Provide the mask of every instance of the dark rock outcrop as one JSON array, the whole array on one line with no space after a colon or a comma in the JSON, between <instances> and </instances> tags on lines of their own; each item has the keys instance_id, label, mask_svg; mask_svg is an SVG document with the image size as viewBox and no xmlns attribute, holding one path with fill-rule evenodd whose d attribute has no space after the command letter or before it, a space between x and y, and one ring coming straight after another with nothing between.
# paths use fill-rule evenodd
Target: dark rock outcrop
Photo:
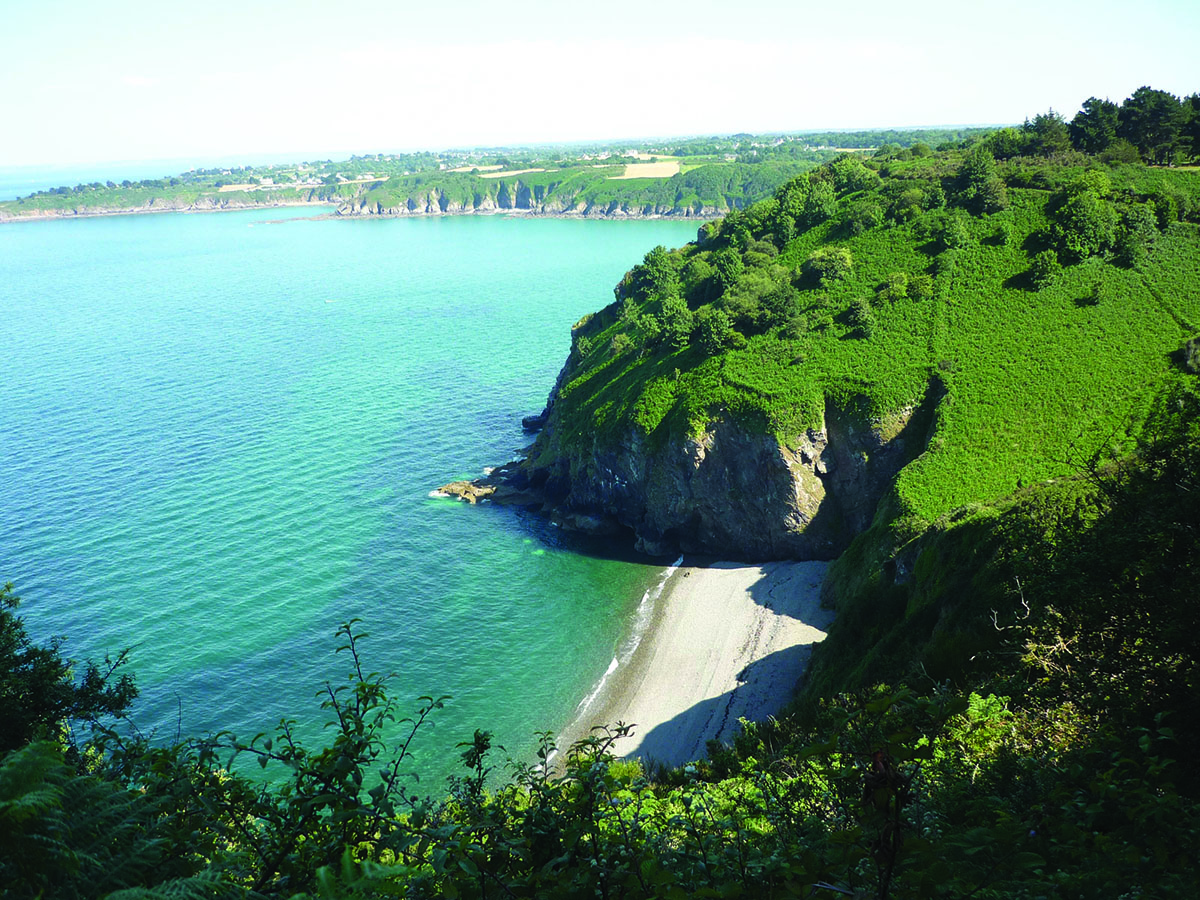
<instances>
[{"instance_id":1,"label":"dark rock outcrop","mask_svg":"<svg viewBox=\"0 0 1200 900\"><path fill-rule=\"evenodd\" d=\"M823 424L782 443L771 435L751 432L731 422L719 420L698 437L674 438L652 444L634 429L618 440L579 449L558 450L553 398L548 406L546 427L526 460L514 463L473 484L480 488L503 486L511 495L488 491L489 500L538 506L563 527L598 535L630 530L639 550L652 555L671 555L681 551L752 560L789 558L832 559L843 551L852 538L870 525L879 503L904 465L925 449L932 411L944 394L935 380L921 406L904 409L881 421L827 405ZM441 489L470 499L467 492Z\"/></svg>"}]
</instances>

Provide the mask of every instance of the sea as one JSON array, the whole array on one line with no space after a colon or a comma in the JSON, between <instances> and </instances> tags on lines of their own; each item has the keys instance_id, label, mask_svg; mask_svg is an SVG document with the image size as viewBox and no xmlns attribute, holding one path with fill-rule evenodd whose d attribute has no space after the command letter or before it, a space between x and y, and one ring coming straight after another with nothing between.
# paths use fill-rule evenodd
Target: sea
<instances>
[{"instance_id":1,"label":"sea","mask_svg":"<svg viewBox=\"0 0 1200 900\"><path fill-rule=\"evenodd\" d=\"M439 794L476 728L492 732L498 766L532 763L539 732L559 732L636 641L648 599L661 585L666 563L634 554L628 541L587 540L564 532L534 513L438 497L436 487L511 460L529 443L520 417L540 411L569 348L571 323L612 301L612 285L654 245L678 246L693 238L696 223L493 217L336 220L310 207L206 214L160 214L0 224L0 582L12 581L28 633L41 643L59 635L71 660L100 659L125 650L140 689L130 726L160 742L229 730L245 740L289 720L313 748L330 738L322 695L347 682L353 660L339 650L338 628L353 621L364 671L386 676L400 716L412 714L425 696L449 698L417 735L405 766L431 794ZM388 736L397 745L407 726L398 722Z\"/></svg>"}]
</instances>

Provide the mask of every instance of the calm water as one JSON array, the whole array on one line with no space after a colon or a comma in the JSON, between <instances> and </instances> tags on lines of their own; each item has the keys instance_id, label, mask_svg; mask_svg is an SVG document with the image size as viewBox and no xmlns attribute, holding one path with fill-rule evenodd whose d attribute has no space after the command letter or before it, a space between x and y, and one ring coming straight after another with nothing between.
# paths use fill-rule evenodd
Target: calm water
<instances>
[{"instance_id":1,"label":"calm water","mask_svg":"<svg viewBox=\"0 0 1200 900\"><path fill-rule=\"evenodd\" d=\"M679 245L694 236L695 224L477 218L359 221L307 221L310 209L26 223L0 227L0 330L5 356L0 388L0 580L13 580L34 636L67 635L67 652L77 659L129 647L142 694L134 718L165 738L226 728L248 736L288 715L316 736L325 720L315 695L326 679L342 679L347 660L334 652L338 624L362 617L368 666L396 674L393 692L406 701L425 693L454 695L420 743L419 768L436 784L474 728L489 727L514 756L528 754L536 729L559 729L610 662L644 592L662 566L569 541L543 521L511 511L432 498L432 487L509 459L524 443L519 417L540 409L569 345L570 323L610 301L612 284L654 244Z\"/></svg>"}]
</instances>

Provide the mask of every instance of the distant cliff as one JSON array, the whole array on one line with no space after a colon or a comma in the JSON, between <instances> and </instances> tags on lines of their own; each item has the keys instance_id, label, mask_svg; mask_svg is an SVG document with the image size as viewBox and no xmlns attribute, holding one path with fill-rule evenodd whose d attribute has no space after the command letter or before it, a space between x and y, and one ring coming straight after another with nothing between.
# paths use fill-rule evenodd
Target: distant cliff
<instances>
[{"instance_id":1,"label":"distant cliff","mask_svg":"<svg viewBox=\"0 0 1200 900\"><path fill-rule=\"evenodd\" d=\"M707 205L698 202L688 205L644 199L591 198L582 194L550 196L519 180L495 182L491 190L477 191L467 196L457 195L437 186L402 197L392 194L382 197L379 192L366 192L339 205L336 213L340 216L412 216L486 214L513 212L556 217L623 218L674 217L709 219L728 213L732 207L725 201Z\"/></svg>"},{"instance_id":2,"label":"distant cliff","mask_svg":"<svg viewBox=\"0 0 1200 900\"><path fill-rule=\"evenodd\" d=\"M18 200L0 202L0 221L174 211L208 211L318 204L334 206L339 217L520 213L558 217L631 218L666 217L715 218L770 195L783 181L814 164L805 162L711 163L667 177L629 177L622 166L573 165L558 169L517 170L510 174L439 170L316 185L222 185L186 183L123 186L90 186L83 190L42 193Z\"/></svg>"}]
</instances>

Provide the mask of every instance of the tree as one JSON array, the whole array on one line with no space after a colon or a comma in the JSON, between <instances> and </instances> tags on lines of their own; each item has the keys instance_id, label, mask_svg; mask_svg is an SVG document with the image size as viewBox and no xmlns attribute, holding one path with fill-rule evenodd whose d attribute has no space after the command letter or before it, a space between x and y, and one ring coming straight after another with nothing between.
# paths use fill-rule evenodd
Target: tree
<instances>
[{"instance_id":1,"label":"tree","mask_svg":"<svg viewBox=\"0 0 1200 900\"><path fill-rule=\"evenodd\" d=\"M704 353L710 356L715 355L733 344L736 339L736 335L731 320L723 310L717 309L710 309L703 311L704 315L700 316L697 331L697 341Z\"/></svg>"},{"instance_id":2,"label":"tree","mask_svg":"<svg viewBox=\"0 0 1200 900\"><path fill-rule=\"evenodd\" d=\"M883 219L883 209L874 199L861 199L849 203L840 215L838 224L842 233L847 236L858 236L882 223Z\"/></svg>"},{"instance_id":3,"label":"tree","mask_svg":"<svg viewBox=\"0 0 1200 900\"><path fill-rule=\"evenodd\" d=\"M872 337L876 326L876 318L869 302L865 299L860 297L853 300L848 313L848 320L850 325L855 328L862 337L868 339Z\"/></svg>"},{"instance_id":4,"label":"tree","mask_svg":"<svg viewBox=\"0 0 1200 900\"><path fill-rule=\"evenodd\" d=\"M1186 114L1180 100L1170 93L1142 86L1122 104L1118 116L1119 120L1117 134L1134 144L1147 162L1161 164L1169 163L1173 154L1179 145Z\"/></svg>"},{"instance_id":5,"label":"tree","mask_svg":"<svg viewBox=\"0 0 1200 900\"><path fill-rule=\"evenodd\" d=\"M836 201L832 185L827 181L811 182L810 189L805 196L800 221L806 227L811 227L830 218L836 208Z\"/></svg>"},{"instance_id":6,"label":"tree","mask_svg":"<svg viewBox=\"0 0 1200 900\"><path fill-rule=\"evenodd\" d=\"M1186 141L1189 152L1195 157L1200 157L1200 93L1194 93L1183 100L1186 121L1183 126L1182 135Z\"/></svg>"},{"instance_id":7,"label":"tree","mask_svg":"<svg viewBox=\"0 0 1200 900\"><path fill-rule=\"evenodd\" d=\"M1080 261L1111 248L1115 238L1116 217L1110 205L1093 190L1084 188L1072 191L1067 198L1051 215L1052 222L1051 233L1061 254L1068 261Z\"/></svg>"},{"instance_id":8,"label":"tree","mask_svg":"<svg viewBox=\"0 0 1200 900\"><path fill-rule=\"evenodd\" d=\"M1032 142L1030 135L1014 128L1002 128L988 136L985 143L996 159L1006 159L1027 154Z\"/></svg>"},{"instance_id":9,"label":"tree","mask_svg":"<svg viewBox=\"0 0 1200 900\"><path fill-rule=\"evenodd\" d=\"M719 295L720 285L716 271L702 253L692 257L684 266L681 273L682 291L690 306L696 307L709 303Z\"/></svg>"},{"instance_id":10,"label":"tree","mask_svg":"<svg viewBox=\"0 0 1200 900\"><path fill-rule=\"evenodd\" d=\"M881 301L890 302L896 302L905 299L909 296L909 279L906 272L891 272L879 289L879 296Z\"/></svg>"},{"instance_id":11,"label":"tree","mask_svg":"<svg viewBox=\"0 0 1200 900\"><path fill-rule=\"evenodd\" d=\"M103 669L91 661L86 664L81 679L75 680L72 660L63 659L60 653L62 640L56 637L46 646L37 646L28 638L22 619L14 613L20 602L9 583L0 588L0 755L13 751L37 738L59 739L63 730L76 723L93 722L106 715L115 715L124 711L138 694L133 679L127 672L113 678L125 661L124 652L114 660L106 659Z\"/></svg>"},{"instance_id":12,"label":"tree","mask_svg":"<svg viewBox=\"0 0 1200 900\"><path fill-rule=\"evenodd\" d=\"M1029 275L1034 285L1039 289L1049 284L1061 269L1057 256L1053 250L1048 249L1039 252L1033 259Z\"/></svg>"},{"instance_id":13,"label":"tree","mask_svg":"<svg viewBox=\"0 0 1200 900\"><path fill-rule=\"evenodd\" d=\"M1006 208L1008 204L1006 189L996 170L995 160L990 150L985 145L977 145L968 152L957 174L954 186L955 194L960 204L975 213L983 213L996 211Z\"/></svg>"},{"instance_id":14,"label":"tree","mask_svg":"<svg viewBox=\"0 0 1200 900\"><path fill-rule=\"evenodd\" d=\"M727 247L714 253L711 258L711 263L715 271L715 278L719 285L719 292L727 290L735 283L744 271L744 265L741 254L731 247Z\"/></svg>"},{"instance_id":15,"label":"tree","mask_svg":"<svg viewBox=\"0 0 1200 900\"><path fill-rule=\"evenodd\" d=\"M931 234L943 250L955 250L965 248L970 241L970 236L965 215L960 209L955 211L941 213L934 222L931 230Z\"/></svg>"},{"instance_id":16,"label":"tree","mask_svg":"<svg viewBox=\"0 0 1200 900\"><path fill-rule=\"evenodd\" d=\"M1107 149L1117 136L1119 106L1113 102L1092 97L1083 103L1081 110L1067 127L1073 145L1083 153L1098 154Z\"/></svg>"},{"instance_id":17,"label":"tree","mask_svg":"<svg viewBox=\"0 0 1200 900\"><path fill-rule=\"evenodd\" d=\"M632 291L635 298L641 300L661 298L679 294L679 270L677 258L662 245L658 245L646 253L642 264L634 267L632 278Z\"/></svg>"},{"instance_id":18,"label":"tree","mask_svg":"<svg viewBox=\"0 0 1200 900\"><path fill-rule=\"evenodd\" d=\"M1114 247L1117 263L1127 268L1137 268L1145 260L1147 247L1157 235L1157 219L1155 211L1151 204L1132 204L1123 211Z\"/></svg>"},{"instance_id":19,"label":"tree","mask_svg":"<svg viewBox=\"0 0 1200 900\"><path fill-rule=\"evenodd\" d=\"M842 247L824 247L813 251L805 261L802 268L805 275L818 281L822 284L827 284L847 277L852 270L853 260L850 251Z\"/></svg>"},{"instance_id":20,"label":"tree","mask_svg":"<svg viewBox=\"0 0 1200 900\"><path fill-rule=\"evenodd\" d=\"M854 193L860 191L877 189L881 183L880 175L865 166L860 159L850 153L840 156L830 164L830 171L833 177L833 185L838 194Z\"/></svg>"},{"instance_id":21,"label":"tree","mask_svg":"<svg viewBox=\"0 0 1200 900\"><path fill-rule=\"evenodd\" d=\"M661 327L660 335L673 350L680 350L687 346L693 327L693 314L683 299L676 294L663 299L659 319Z\"/></svg>"},{"instance_id":22,"label":"tree","mask_svg":"<svg viewBox=\"0 0 1200 900\"><path fill-rule=\"evenodd\" d=\"M1051 108L1045 113L1036 115L1032 121L1026 120L1022 127L1022 131L1031 138L1033 150L1040 155L1048 156L1070 149L1071 145L1067 126L1062 116Z\"/></svg>"}]
</instances>

